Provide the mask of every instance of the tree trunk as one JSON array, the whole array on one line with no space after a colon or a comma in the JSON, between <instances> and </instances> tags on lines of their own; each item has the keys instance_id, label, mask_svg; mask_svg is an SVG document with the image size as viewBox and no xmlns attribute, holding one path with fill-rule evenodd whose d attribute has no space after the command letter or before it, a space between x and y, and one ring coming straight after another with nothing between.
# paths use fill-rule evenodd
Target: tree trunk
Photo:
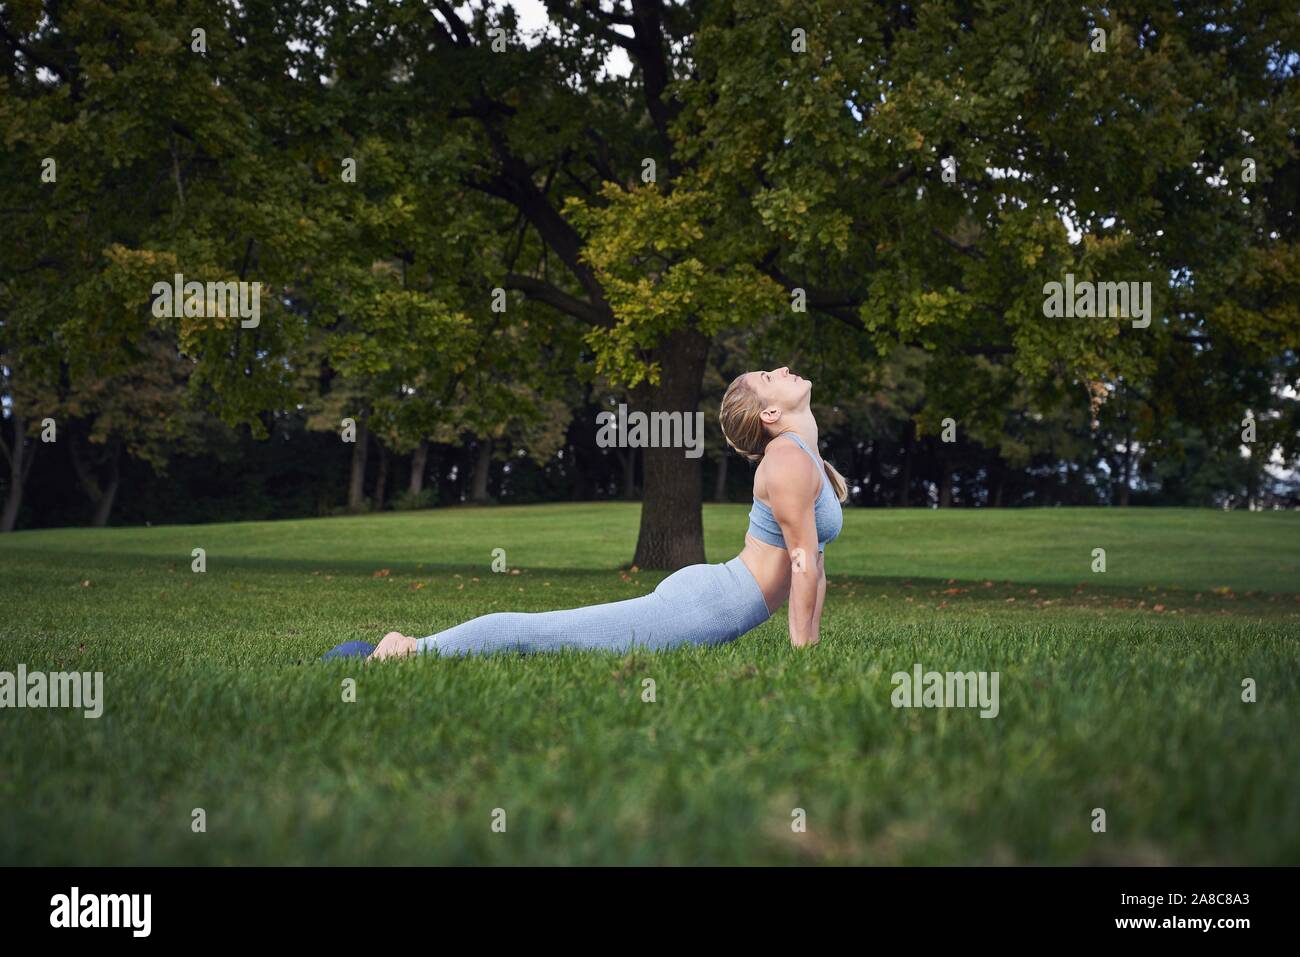
<instances>
[{"instance_id":1,"label":"tree trunk","mask_svg":"<svg viewBox=\"0 0 1300 957\"><path fill-rule=\"evenodd\" d=\"M863 483L863 488L865 500L864 504L873 505L878 504L878 497L875 490L879 464L879 451L880 441L872 440L867 465L867 476Z\"/></svg>"},{"instance_id":2,"label":"tree trunk","mask_svg":"<svg viewBox=\"0 0 1300 957\"><path fill-rule=\"evenodd\" d=\"M952 473L946 461L941 463L942 474L939 491L938 503L938 507L943 508L949 508L952 504L952 494L953 490Z\"/></svg>"},{"instance_id":3,"label":"tree trunk","mask_svg":"<svg viewBox=\"0 0 1300 957\"><path fill-rule=\"evenodd\" d=\"M108 457L109 473L107 486L101 487L95 465L86 461L75 435L69 434L69 450L74 470L84 491L95 506L91 522L94 527L106 527L119 486L121 442L117 439L109 442Z\"/></svg>"},{"instance_id":4,"label":"tree trunk","mask_svg":"<svg viewBox=\"0 0 1300 957\"><path fill-rule=\"evenodd\" d=\"M438 501L449 503L458 501L459 489L457 483L459 472L454 461L459 452L458 448L445 446L431 446L430 451L433 461L429 470L437 490Z\"/></svg>"},{"instance_id":5,"label":"tree trunk","mask_svg":"<svg viewBox=\"0 0 1300 957\"><path fill-rule=\"evenodd\" d=\"M115 499L119 486L120 477L119 466L119 451L115 450L111 462L110 478L96 507L92 521L94 527L106 527Z\"/></svg>"},{"instance_id":6,"label":"tree trunk","mask_svg":"<svg viewBox=\"0 0 1300 957\"><path fill-rule=\"evenodd\" d=\"M721 451L715 477L714 501L718 503L724 503L728 500L727 495L727 483L728 465L730 456L726 448Z\"/></svg>"},{"instance_id":7,"label":"tree trunk","mask_svg":"<svg viewBox=\"0 0 1300 957\"><path fill-rule=\"evenodd\" d=\"M1131 437L1126 437L1125 445L1122 460L1122 467L1119 491L1119 498L1118 505L1126 508L1129 504L1133 454L1132 456Z\"/></svg>"},{"instance_id":8,"label":"tree trunk","mask_svg":"<svg viewBox=\"0 0 1300 957\"><path fill-rule=\"evenodd\" d=\"M457 448L457 462L455 466L455 485L456 489L454 501L462 503L467 501L467 490L472 471L472 456L470 444L463 444Z\"/></svg>"},{"instance_id":9,"label":"tree trunk","mask_svg":"<svg viewBox=\"0 0 1300 957\"><path fill-rule=\"evenodd\" d=\"M592 478L599 465L603 471L603 453L594 444L595 431L590 427L591 419L599 410L591 404L592 385L588 382L584 387L583 401L566 431L566 446L563 453L567 461L566 471L571 473L572 501L583 501L592 498Z\"/></svg>"},{"instance_id":10,"label":"tree trunk","mask_svg":"<svg viewBox=\"0 0 1300 957\"><path fill-rule=\"evenodd\" d=\"M915 439L915 423L909 420L905 426L904 445L904 460L900 475L900 481L897 496L897 504L900 508L909 506L910 485Z\"/></svg>"},{"instance_id":11,"label":"tree trunk","mask_svg":"<svg viewBox=\"0 0 1300 957\"><path fill-rule=\"evenodd\" d=\"M584 466L585 451L581 451L576 443L571 442L565 450L569 457L573 474L572 489L572 501L584 501L590 497L589 468Z\"/></svg>"},{"instance_id":12,"label":"tree trunk","mask_svg":"<svg viewBox=\"0 0 1300 957\"><path fill-rule=\"evenodd\" d=\"M686 457L682 448L644 448L643 453L643 501L640 526L634 562L639 568L672 570L704 562L701 459ZM710 339L693 328L685 328L666 336L655 352L661 371L660 384L655 387L637 390L650 410L694 415L698 408Z\"/></svg>"},{"instance_id":13,"label":"tree trunk","mask_svg":"<svg viewBox=\"0 0 1300 957\"><path fill-rule=\"evenodd\" d=\"M386 497L386 488L388 477L388 471L389 457L387 449L380 442L376 441L379 458L379 465L374 488L373 503L374 510L378 511L383 509Z\"/></svg>"},{"instance_id":14,"label":"tree trunk","mask_svg":"<svg viewBox=\"0 0 1300 957\"><path fill-rule=\"evenodd\" d=\"M10 482L4 503L3 512L0 516L0 533L13 531L15 527L17 518L21 504L23 487L17 476L18 470L11 466L10 471Z\"/></svg>"},{"instance_id":15,"label":"tree trunk","mask_svg":"<svg viewBox=\"0 0 1300 957\"><path fill-rule=\"evenodd\" d=\"M634 447L617 452L618 457L623 473L623 489L622 496L625 500L632 501L636 498L635 476L636 456L637 451Z\"/></svg>"},{"instance_id":16,"label":"tree trunk","mask_svg":"<svg viewBox=\"0 0 1300 957\"><path fill-rule=\"evenodd\" d=\"M348 509L354 511L360 511L364 502L364 485L369 439L366 417L362 416L357 421L354 447L352 453L348 498Z\"/></svg>"},{"instance_id":17,"label":"tree trunk","mask_svg":"<svg viewBox=\"0 0 1300 957\"><path fill-rule=\"evenodd\" d=\"M0 523L0 532L9 532L14 530L21 505L25 482L35 456L35 444L29 454L26 446L25 419L16 407L11 407L11 418L14 429L14 438L12 450L4 447L0 438L0 448L4 448L9 464L10 479Z\"/></svg>"},{"instance_id":18,"label":"tree trunk","mask_svg":"<svg viewBox=\"0 0 1300 957\"><path fill-rule=\"evenodd\" d=\"M422 492L428 453L428 444L427 440L422 439L413 452L412 456L408 492L414 497Z\"/></svg>"},{"instance_id":19,"label":"tree trunk","mask_svg":"<svg viewBox=\"0 0 1300 957\"><path fill-rule=\"evenodd\" d=\"M489 437L481 440L478 447L471 488L471 502L478 504L484 504L489 501L488 490L488 485L492 459L493 439Z\"/></svg>"}]
</instances>

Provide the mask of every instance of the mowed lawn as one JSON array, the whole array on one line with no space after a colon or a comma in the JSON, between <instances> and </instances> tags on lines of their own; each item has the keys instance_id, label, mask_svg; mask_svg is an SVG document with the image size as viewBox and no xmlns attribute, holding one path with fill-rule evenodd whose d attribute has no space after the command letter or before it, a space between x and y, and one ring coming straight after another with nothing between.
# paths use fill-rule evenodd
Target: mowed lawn
<instances>
[{"instance_id":1,"label":"mowed lawn","mask_svg":"<svg viewBox=\"0 0 1300 957\"><path fill-rule=\"evenodd\" d=\"M103 671L105 712L96 720L70 710L0 709L0 864L643 864L1300 863L1300 514L1159 510L847 510L843 535L828 551L829 590L820 646L800 652L789 647L784 610L752 634L722 648L650 653L319 663L318 655L341 640L376 640L390 629L421 636L491 610L543 610L632 597L651 591L664 573L629 570L640 510L625 503L443 510L275 523L26 532L0 536L0 671ZM893 708L892 674L923 670L999 672L1000 710ZM746 507L706 507L708 560L729 560L742 544ZM192 549L206 549L207 572L192 572ZM509 573L492 572L493 549L504 549ZM1106 573L1092 572L1093 548L1106 549ZM1258 701L1242 702L1242 681L1254 679ZM1093 831L1095 808L1106 811L1105 833ZM356 701L344 701L345 679L355 679Z\"/></svg>"}]
</instances>

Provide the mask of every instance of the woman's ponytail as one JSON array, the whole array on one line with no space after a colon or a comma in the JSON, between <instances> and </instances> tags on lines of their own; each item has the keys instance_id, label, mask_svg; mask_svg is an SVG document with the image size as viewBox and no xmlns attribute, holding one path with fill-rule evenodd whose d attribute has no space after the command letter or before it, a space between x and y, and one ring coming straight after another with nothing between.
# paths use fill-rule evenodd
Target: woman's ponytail
<instances>
[{"instance_id":1,"label":"woman's ponytail","mask_svg":"<svg viewBox=\"0 0 1300 957\"><path fill-rule=\"evenodd\" d=\"M843 503L847 501L848 497L847 483L843 476L827 461L823 458L822 462L826 473L831 483L833 491L839 502Z\"/></svg>"}]
</instances>

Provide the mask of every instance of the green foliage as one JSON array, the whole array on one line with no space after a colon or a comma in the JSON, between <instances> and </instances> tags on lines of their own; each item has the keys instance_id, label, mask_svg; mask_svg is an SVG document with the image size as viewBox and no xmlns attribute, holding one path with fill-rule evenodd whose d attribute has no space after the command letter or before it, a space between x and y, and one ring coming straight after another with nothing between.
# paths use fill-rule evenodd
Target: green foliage
<instances>
[{"instance_id":1,"label":"green foliage","mask_svg":"<svg viewBox=\"0 0 1300 957\"><path fill-rule=\"evenodd\" d=\"M1287 457L1298 444L1283 398L1300 370L1300 238L1294 218L1300 173L1295 146L1300 21L1291 3L1087 9L1060 0L879 6L816 0L730 0L684 5L641 4L629 39L588 7L554 2L548 36L522 38L512 7L489 3L459 12L385 3L339 8L277 1L237 7L201 0L170 7L119 2L44 5L24 0L0 12L0 178L8 241L0 249L0 341L7 401L21 403L29 430L45 415L74 415L85 434L161 467L182 442L186 416L208 413L263 436L273 414L300 406L331 430L343 416L365 417L386 448L405 453L423 440L501 439L541 461L560 445L570 411L595 377L624 390L662 382L663 344L681 330L747 333L755 355L819 370L819 402L842 411L886 380L900 388L898 352L924 381L886 400L927 434L947 414L1018 464L1042 446L1078 447L1026 434L1035 415L1073 433L1081 406L1105 397L1151 455L1179 455L1161 436L1224 436L1247 408L1258 409ZM155 319L149 308L152 284L179 272L189 279L262 283L262 322L252 329L222 315ZM1078 279L1152 283L1153 323L1044 317L1044 285L1070 273ZM631 77L611 76L603 65L616 45L634 60ZM139 404L107 402L126 387L147 390ZM486 42L492 25L510 36L505 53ZM207 52L191 48L196 23L207 31ZM1106 53L1091 49L1092 30L1106 31ZM509 292L505 313L492 309L495 289ZM57 161L57 180L42 181L44 159ZM645 159L656 161L656 182L641 181ZM796 289L806 294L807 312L791 310Z\"/></svg>"},{"instance_id":2,"label":"green foliage","mask_svg":"<svg viewBox=\"0 0 1300 957\"><path fill-rule=\"evenodd\" d=\"M652 186L627 190L609 182L600 190L604 205L594 206L572 196L564 211L588 239L582 256L594 269L618 321L611 329L594 328L585 338L595 351L595 369L613 382L631 388L646 379L658 382L658 363L644 359L648 351L668 333L691 325L712 336L730 325L752 325L758 317L775 313L789 302L781 286L749 262L733 261L734 251L716 235L717 201L709 193L680 188L667 195Z\"/></svg>"}]
</instances>

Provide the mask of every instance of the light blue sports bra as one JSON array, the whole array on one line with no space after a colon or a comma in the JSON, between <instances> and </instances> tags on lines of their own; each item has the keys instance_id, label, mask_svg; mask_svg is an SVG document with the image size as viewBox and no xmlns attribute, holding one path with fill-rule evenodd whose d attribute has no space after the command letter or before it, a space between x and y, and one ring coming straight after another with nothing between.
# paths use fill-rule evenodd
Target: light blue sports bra
<instances>
[{"instance_id":1,"label":"light blue sports bra","mask_svg":"<svg viewBox=\"0 0 1300 957\"><path fill-rule=\"evenodd\" d=\"M822 486L814 505L814 514L819 551L824 551L825 545L836 538L842 529L842 506L835 494L828 475L804 442L795 432L782 433L793 439L814 461L822 477ZM770 545L785 548L785 543L781 528L774 516L770 506L754 497L748 532L757 539Z\"/></svg>"}]
</instances>

